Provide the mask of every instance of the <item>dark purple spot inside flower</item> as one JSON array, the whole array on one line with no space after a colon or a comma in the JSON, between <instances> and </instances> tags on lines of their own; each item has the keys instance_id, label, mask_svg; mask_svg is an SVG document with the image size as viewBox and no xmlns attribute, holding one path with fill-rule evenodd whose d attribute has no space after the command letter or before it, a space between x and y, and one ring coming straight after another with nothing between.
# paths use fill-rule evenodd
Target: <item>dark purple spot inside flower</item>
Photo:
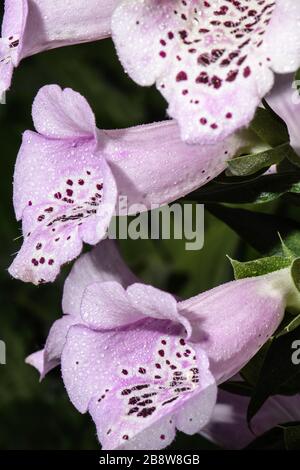
<instances>
[{"instance_id":1,"label":"dark purple spot inside flower","mask_svg":"<svg viewBox=\"0 0 300 470\"><path fill-rule=\"evenodd\" d=\"M139 417L147 418L145 417L152 415L156 409L155 407L151 407L149 408L145 408L140 411L137 415Z\"/></svg>"},{"instance_id":2,"label":"dark purple spot inside flower","mask_svg":"<svg viewBox=\"0 0 300 470\"><path fill-rule=\"evenodd\" d=\"M185 71L181 71L177 74L176 79L177 82L183 81L185 81L189 78L188 77Z\"/></svg>"},{"instance_id":3,"label":"dark purple spot inside flower","mask_svg":"<svg viewBox=\"0 0 300 470\"><path fill-rule=\"evenodd\" d=\"M243 74L245 78L248 78L251 74L251 70L249 66L248 66L244 69Z\"/></svg>"}]
</instances>

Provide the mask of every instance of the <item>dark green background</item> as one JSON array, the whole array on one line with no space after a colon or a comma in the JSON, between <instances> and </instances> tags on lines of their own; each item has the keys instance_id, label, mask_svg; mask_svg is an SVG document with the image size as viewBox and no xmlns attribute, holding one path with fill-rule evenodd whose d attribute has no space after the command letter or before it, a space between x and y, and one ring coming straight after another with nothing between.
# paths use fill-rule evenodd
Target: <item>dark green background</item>
<instances>
[{"instance_id":1,"label":"dark green background","mask_svg":"<svg viewBox=\"0 0 300 470\"><path fill-rule=\"evenodd\" d=\"M51 373L41 385L35 370L25 364L24 360L27 355L43 346L49 327L61 314L61 300L63 283L69 267L65 269L55 284L36 287L11 279L7 269L20 245L20 224L16 223L12 203L12 183L14 164L21 141L22 132L33 128L31 118L31 105L34 97L41 86L56 83L63 87L70 87L84 95L89 101L96 114L98 127L118 128L165 119L165 103L155 89L138 88L125 74L118 61L111 40L65 48L47 52L25 60L15 72L11 91L7 95L7 104L0 107L1 182L0 187L1 212L0 253L0 338L7 344L7 366L0 365L0 449L98 449L94 425L88 416L81 416L69 402L58 371ZM124 241L121 248L132 269L146 281L184 296L191 296L233 278L226 254L234 258L245 259L251 255L246 245L227 227L207 213L205 227L205 248L199 252L185 252L183 241L152 241L138 242ZM180 435L173 447L191 449L208 447L198 436L190 438Z\"/></svg>"}]
</instances>

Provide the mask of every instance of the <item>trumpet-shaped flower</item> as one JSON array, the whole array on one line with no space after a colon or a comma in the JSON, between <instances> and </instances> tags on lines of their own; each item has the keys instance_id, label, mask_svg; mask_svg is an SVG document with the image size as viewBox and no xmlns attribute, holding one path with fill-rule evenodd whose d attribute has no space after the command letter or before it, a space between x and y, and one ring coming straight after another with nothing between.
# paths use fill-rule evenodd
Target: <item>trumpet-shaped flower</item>
<instances>
[{"instance_id":1,"label":"trumpet-shaped flower","mask_svg":"<svg viewBox=\"0 0 300 470\"><path fill-rule=\"evenodd\" d=\"M168 111L170 116L179 122L182 138L189 142L212 143L224 138L234 131L250 122L261 99L272 87L275 73L287 73L296 71L300 63L300 3L294 0L242 0L238 1L168 0L122 0L114 12L112 20L112 34L120 59L129 75L140 85L147 86L155 83L169 104Z\"/></svg>"},{"instance_id":2,"label":"trumpet-shaped flower","mask_svg":"<svg viewBox=\"0 0 300 470\"><path fill-rule=\"evenodd\" d=\"M14 277L37 284L54 280L63 264L72 260L80 254L83 242L95 245L104 237L115 209L118 195L126 197L129 212L134 205L141 204L147 209L153 204L162 205L177 199L204 184L224 170L227 159L233 156L242 143L238 136L213 146L189 146L181 141L178 128L175 122L170 121L123 130L103 131L96 128L94 114L84 98L70 89L62 90L55 85L42 88L34 101L32 115L37 132L25 131L17 160L14 179L14 204L17 220L22 219L24 241L21 249L10 268L10 272Z\"/></svg>"},{"instance_id":3,"label":"trumpet-shaped flower","mask_svg":"<svg viewBox=\"0 0 300 470\"><path fill-rule=\"evenodd\" d=\"M22 59L42 51L58 47L102 39L110 35L111 15L119 0L90 0L86 2L79 0L62 1L58 0L5 0L5 8L2 26L2 37L0 41L0 95L10 87L13 69L18 66Z\"/></svg>"},{"instance_id":4,"label":"trumpet-shaped flower","mask_svg":"<svg viewBox=\"0 0 300 470\"><path fill-rule=\"evenodd\" d=\"M36 367L43 377L50 369L61 362L64 382L71 401L80 412L90 412L96 424L99 440L105 449L160 449L171 443L177 429L189 434L197 432L207 424L214 409L216 398L216 386L235 374L258 350L261 346L274 332L282 320L286 304L299 300L299 295L293 283L289 270L285 269L265 276L237 281L229 283L185 301L178 301L168 293L138 282L122 261L112 241L106 240L89 254L83 255L75 264L65 286L63 307L66 314L52 327L44 350L35 353L27 359L28 363Z\"/></svg>"}]
</instances>

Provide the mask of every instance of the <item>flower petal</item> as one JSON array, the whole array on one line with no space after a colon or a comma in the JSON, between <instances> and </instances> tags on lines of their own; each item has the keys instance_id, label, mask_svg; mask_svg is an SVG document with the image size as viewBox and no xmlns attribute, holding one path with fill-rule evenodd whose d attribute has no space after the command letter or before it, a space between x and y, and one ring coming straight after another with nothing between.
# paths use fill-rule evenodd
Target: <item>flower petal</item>
<instances>
[{"instance_id":1,"label":"flower petal","mask_svg":"<svg viewBox=\"0 0 300 470\"><path fill-rule=\"evenodd\" d=\"M185 328L187 333L187 337L190 337L192 332L190 322L178 313L177 303L174 297L170 294L148 285L137 283L130 285L126 290L116 281L110 282L95 283L88 286L83 295L81 306L81 315L85 323L92 328L97 329L111 329L130 324L140 320L145 316L158 319L169 320L177 323L181 323Z\"/></svg>"},{"instance_id":2,"label":"flower petal","mask_svg":"<svg viewBox=\"0 0 300 470\"><path fill-rule=\"evenodd\" d=\"M205 424L212 411L216 397L216 389L214 380L208 368L208 363L205 353L197 346L188 346L180 335L181 328L164 321L148 320L135 325L129 328L114 332L96 332L80 326L75 326L70 329L62 357L62 370L64 382L72 402L82 412L89 410L96 423L99 439L104 449L127 448L159 449L169 444L173 440L176 424L185 431L192 432ZM195 408L200 404L203 391L206 398L203 409ZM181 412L186 405L189 415L184 418ZM196 424L192 425L190 420L195 420Z\"/></svg>"},{"instance_id":3,"label":"flower petal","mask_svg":"<svg viewBox=\"0 0 300 470\"><path fill-rule=\"evenodd\" d=\"M46 137L60 139L90 139L94 138L96 147L97 138L96 123L94 114L85 98L83 96L69 88L62 89L57 85L49 85L41 88L34 100L32 108L32 116L36 131Z\"/></svg>"},{"instance_id":4,"label":"flower petal","mask_svg":"<svg viewBox=\"0 0 300 470\"><path fill-rule=\"evenodd\" d=\"M0 100L2 100L4 96L5 91L10 87L13 71L13 66L11 62L11 61L2 57L6 55L6 47L4 47L0 43L0 55L3 59L0 59Z\"/></svg>"},{"instance_id":5,"label":"flower petal","mask_svg":"<svg viewBox=\"0 0 300 470\"><path fill-rule=\"evenodd\" d=\"M61 2L61 0L5 0L5 8L2 26L2 37L0 41L3 47L0 46L0 94L9 89L13 70L19 63L21 59L45 50L63 46L98 40L110 36L110 27L112 13L119 0L89 0L89 8L80 0L71 0L67 2Z\"/></svg>"},{"instance_id":6,"label":"flower petal","mask_svg":"<svg viewBox=\"0 0 300 470\"><path fill-rule=\"evenodd\" d=\"M30 0L29 5L29 11L24 40L22 55L24 57L49 49L76 44L100 40L110 36L111 15L119 0L89 0L87 4L81 0L71 0L67 2L61 2L61 0Z\"/></svg>"},{"instance_id":7,"label":"flower petal","mask_svg":"<svg viewBox=\"0 0 300 470\"><path fill-rule=\"evenodd\" d=\"M226 166L226 160L245 144L244 138L235 136L217 145L207 147L191 146L181 142L177 125L171 122L115 131L98 131L95 126L95 118L86 100L79 94L67 89L63 91L58 86L52 85L40 89L33 106L33 119L40 134L25 131L16 164L14 180L14 205L17 218L23 220L24 246L10 269L11 275L29 282L39 283L53 281L58 273L61 265L74 259L81 252L82 242L97 244L105 235L116 206L117 192L126 199L125 214L133 214L159 206L183 196L218 175ZM46 245L47 249L45 255L34 251ZM118 206L119 213L124 214L121 202ZM72 239L73 243L61 244ZM97 134L101 138L98 145Z\"/></svg>"},{"instance_id":8,"label":"flower petal","mask_svg":"<svg viewBox=\"0 0 300 470\"><path fill-rule=\"evenodd\" d=\"M154 205L162 205L178 199L207 183L221 173L227 167L227 160L233 157L237 151L247 145L245 140L240 135L235 135L226 140L214 145L191 145L184 143L181 139L178 125L173 121L166 121L122 130L105 131L106 138L104 148L104 152L117 182L119 194L126 197L128 213L134 213L132 206L137 207L138 203L150 208Z\"/></svg>"},{"instance_id":9,"label":"flower petal","mask_svg":"<svg viewBox=\"0 0 300 470\"><path fill-rule=\"evenodd\" d=\"M49 333L44 349L32 354L26 359L26 363L33 366L39 371L41 380L45 377L47 373L60 364L62 352L65 345L67 335L70 328L72 326L80 323L80 318L76 317L73 315L64 315L61 319L57 320L52 326Z\"/></svg>"},{"instance_id":10,"label":"flower petal","mask_svg":"<svg viewBox=\"0 0 300 470\"><path fill-rule=\"evenodd\" d=\"M105 234L115 208L117 193L114 179L105 161L100 157L93 154L93 140L47 139L33 133L25 133L16 166L15 177L14 203L17 217L23 217L23 226L24 244L9 270L12 275L27 282L39 283L54 280L62 264L72 260L80 254L83 241L94 244L101 240Z\"/></svg>"},{"instance_id":11,"label":"flower petal","mask_svg":"<svg viewBox=\"0 0 300 470\"><path fill-rule=\"evenodd\" d=\"M163 0L159 4L154 0L123 0L114 12L112 19L113 38L121 61L131 77L140 85L150 85L156 82L158 88L169 103L168 114L177 120L180 126L183 140L193 143L211 143L221 140L250 122L261 99L273 85L273 74L271 67L282 72L297 70L299 63L298 42L300 38L298 25L299 19L299 7L292 4L293 0L265 1L253 0L249 2L227 2L223 6L197 0L190 2ZM280 45L289 36L285 48L287 55L281 53L281 46L275 54L273 38ZM284 16L285 29L279 22ZM296 48L291 42L296 37Z\"/></svg>"},{"instance_id":12,"label":"flower petal","mask_svg":"<svg viewBox=\"0 0 300 470\"><path fill-rule=\"evenodd\" d=\"M23 37L25 29L28 16L28 0L5 0L4 7L4 12L1 31L2 41L8 41L9 51L9 55L14 66L18 65L20 59L21 51L23 44Z\"/></svg>"},{"instance_id":13,"label":"flower petal","mask_svg":"<svg viewBox=\"0 0 300 470\"><path fill-rule=\"evenodd\" d=\"M211 369L218 383L223 382L235 374L249 361L276 330L282 320L286 306L287 294L293 283L288 270L284 269L268 275L236 281L225 284L178 304L179 312L190 320L193 330L192 341L197 341L207 353L211 364Z\"/></svg>"},{"instance_id":14,"label":"flower petal","mask_svg":"<svg viewBox=\"0 0 300 470\"><path fill-rule=\"evenodd\" d=\"M47 373L44 368L44 349L43 349L33 353L26 358L25 363L32 366L33 367L39 372L41 376L46 374Z\"/></svg>"},{"instance_id":15,"label":"flower petal","mask_svg":"<svg viewBox=\"0 0 300 470\"><path fill-rule=\"evenodd\" d=\"M81 305L81 315L85 324L94 329L110 329L115 328L133 323L141 319L142 315L139 311L138 306L135 308L125 289L117 282L110 281L112 282L95 283L88 286L83 295Z\"/></svg>"},{"instance_id":16,"label":"flower petal","mask_svg":"<svg viewBox=\"0 0 300 470\"><path fill-rule=\"evenodd\" d=\"M14 67L19 64L21 51L23 44L23 35L26 23L28 11L28 7L27 0L5 0L5 10L3 18L0 42L0 99L2 94L10 88L11 81Z\"/></svg>"},{"instance_id":17,"label":"flower petal","mask_svg":"<svg viewBox=\"0 0 300 470\"><path fill-rule=\"evenodd\" d=\"M90 252L81 256L75 263L68 277L65 282L62 305L64 313L69 313L79 317L81 304L84 291L90 285L94 283L101 283L109 281L117 281L125 288L130 284L134 283L137 279L125 263L120 254L114 241L108 239L103 241Z\"/></svg>"},{"instance_id":18,"label":"flower petal","mask_svg":"<svg viewBox=\"0 0 300 470\"><path fill-rule=\"evenodd\" d=\"M177 302L172 295L161 290L153 287L152 286L139 283L135 283L127 288L127 292L132 303L136 308L138 310L146 316L158 319L164 319L180 323L185 327L188 338L192 335L192 328L188 320L178 312Z\"/></svg>"},{"instance_id":19,"label":"flower petal","mask_svg":"<svg viewBox=\"0 0 300 470\"><path fill-rule=\"evenodd\" d=\"M296 151L300 156L300 98L298 90L299 85L294 79L294 74L288 74L286 75L280 75L276 77L275 85L271 93L266 97L267 101L272 108L285 122L287 124L290 137L291 144Z\"/></svg>"},{"instance_id":20,"label":"flower petal","mask_svg":"<svg viewBox=\"0 0 300 470\"><path fill-rule=\"evenodd\" d=\"M292 0L276 0L276 7L269 26L266 32L265 43L266 54L268 55L270 64L273 70L278 73L290 73L296 71L300 65L300 33L299 29L300 13L300 6L299 2Z\"/></svg>"}]
</instances>

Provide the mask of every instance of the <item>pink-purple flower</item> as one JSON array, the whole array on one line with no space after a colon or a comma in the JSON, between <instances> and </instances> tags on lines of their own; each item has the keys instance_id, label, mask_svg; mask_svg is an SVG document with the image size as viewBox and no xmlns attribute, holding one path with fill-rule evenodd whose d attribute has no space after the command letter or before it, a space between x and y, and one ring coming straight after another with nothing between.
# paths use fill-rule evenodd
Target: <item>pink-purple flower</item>
<instances>
[{"instance_id":1,"label":"pink-purple flower","mask_svg":"<svg viewBox=\"0 0 300 470\"><path fill-rule=\"evenodd\" d=\"M79 0L62 1L58 0L5 0L5 6L0 43L0 94L7 90L10 86L14 67L18 66L22 59L42 51L58 47L102 39L110 35L111 15L118 2L117 0L89 0L88 4Z\"/></svg>"},{"instance_id":2,"label":"pink-purple flower","mask_svg":"<svg viewBox=\"0 0 300 470\"><path fill-rule=\"evenodd\" d=\"M74 259L81 253L83 243L96 244L105 236L116 206L118 195L126 197L130 213L132 205L141 204L148 210L154 204L162 205L181 197L212 179L224 170L227 161L242 145L242 138L235 136L214 146L190 146L181 141L176 122L170 121L123 130L100 130L96 128L95 117L86 100L79 94L69 89L61 90L57 85L43 87L35 99L32 112L36 132L25 131L17 160L14 179L14 204L17 220L22 219L23 244L9 271L15 277L24 281L38 284L54 280L59 272L61 265Z\"/></svg>"},{"instance_id":3,"label":"pink-purple flower","mask_svg":"<svg viewBox=\"0 0 300 470\"><path fill-rule=\"evenodd\" d=\"M185 301L178 301L173 296L154 287L139 283L123 262L113 242L106 240L90 253L82 256L75 264L65 285L63 304L65 315L54 323L44 349L30 356L26 361L38 369L42 377L50 370L61 362L63 380L71 401L80 412L89 412L96 424L99 439L104 449L160 449L171 443L177 429L189 434L195 434L209 422L216 402L216 386L236 374L274 332L283 318L285 307L299 301L299 295L293 283L289 270L285 269L260 277L234 281Z\"/></svg>"},{"instance_id":4,"label":"pink-purple flower","mask_svg":"<svg viewBox=\"0 0 300 470\"><path fill-rule=\"evenodd\" d=\"M112 34L120 59L129 75L140 85L147 86L155 83L169 104L168 114L180 124L182 138L189 142L212 143L224 138L237 129L249 124L261 99L272 87L274 80L274 73L287 73L296 71L300 64L300 34L299 30L300 4L294 0L224 0L217 1L189 0L122 0L113 13L112 22Z\"/></svg>"}]
</instances>

